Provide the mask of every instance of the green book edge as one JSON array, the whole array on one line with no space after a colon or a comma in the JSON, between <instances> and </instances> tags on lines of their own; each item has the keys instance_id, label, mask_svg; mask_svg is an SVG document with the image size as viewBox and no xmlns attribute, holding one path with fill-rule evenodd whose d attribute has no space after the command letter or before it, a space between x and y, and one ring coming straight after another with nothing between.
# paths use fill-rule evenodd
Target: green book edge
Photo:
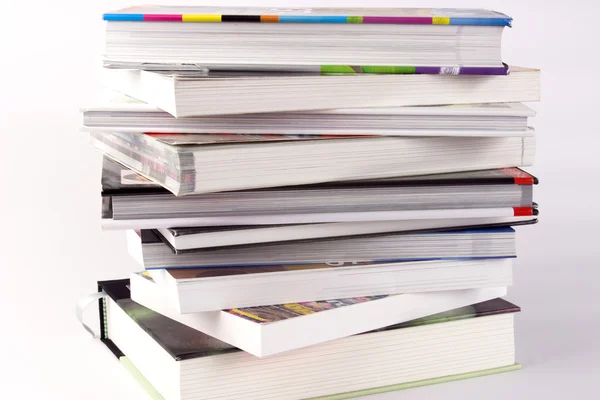
<instances>
[{"instance_id":1,"label":"green book edge","mask_svg":"<svg viewBox=\"0 0 600 400\"><path fill-rule=\"evenodd\" d=\"M514 363L516 364L495 368L460 374L450 375L442 377L427 379L399 384L355 391L331 395L313 398L309 400L336 400L352 398L377 394L387 392L395 391L436 384L478 377L517 370L521 368L520 364Z\"/></svg>"},{"instance_id":2,"label":"green book edge","mask_svg":"<svg viewBox=\"0 0 600 400\"><path fill-rule=\"evenodd\" d=\"M501 367L453 375L398 384L337 394L313 398L309 400L337 400L346 399L412 388L472 378L513 371L521 369L521 364L515 363L516 364ZM165 400L140 372L126 356L122 356L119 360L124 367L129 371L150 396L153 400Z\"/></svg>"},{"instance_id":3,"label":"green book edge","mask_svg":"<svg viewBox=\"0 0 600 400\"><path fill-rule=\"evenodd\" d=\"M162 396L150 383L126 356L121 356L119 360L123 366L127 369L143 388L150 396L153 400L165 400Z\"/></svg>"}]
</instances>

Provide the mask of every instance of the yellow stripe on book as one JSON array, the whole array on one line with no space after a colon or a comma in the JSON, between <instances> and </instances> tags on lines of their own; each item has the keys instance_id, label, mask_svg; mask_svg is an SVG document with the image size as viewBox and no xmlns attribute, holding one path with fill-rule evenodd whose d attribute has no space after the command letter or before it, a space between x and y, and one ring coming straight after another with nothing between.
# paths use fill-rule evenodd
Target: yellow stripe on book
<instances>
[{"instance_id":1,"label":"yellow stripe on book","mask_svg":"<svg viewBox=\"0 0 600 400\"><path fill-rule=\"evenodd\" d=\"M432 24L437 24L446 25L450 23L450 18L448 17L432 17Z\"/></svg>"},{"instance_id":2,"label":"yellow stripe on book","mask_svg":"<svg viewBox=\"0 0 600 400\"><path fill-rule=\"evenodd\" d=\"M267 320L254 314L247 312L237 308L233 309L232 308L229 312L232 314L237 314L243 316L245 316L250 319L261 322L267 321Z\"/></svg>"},{"instance_id":3,"label":"yellow stripe on book","mask_svg":"<svg viewBox=\"0 0 600 400\"><path fill-rule=\"evenodd\" d=\"M185 22L221 22L221 15L213 15L191 14L183 14L182 17L182 21Z\"/></svg>"}]
</instances>

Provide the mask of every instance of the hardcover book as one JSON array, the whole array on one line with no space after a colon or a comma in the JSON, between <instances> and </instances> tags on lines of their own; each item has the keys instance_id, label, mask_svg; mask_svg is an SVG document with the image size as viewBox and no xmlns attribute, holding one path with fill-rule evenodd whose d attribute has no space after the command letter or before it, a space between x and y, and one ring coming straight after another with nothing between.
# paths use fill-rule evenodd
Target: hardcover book
<instances>
[{"instance_id":1,"label":"hardcover book","mask_svg":"<svg viewBox=\"0 0 600 400\"><path fill-rule=\"evenodd\" d=\"M207 400L218 393L225 399L266 399L268 394L285 398L318 398L322 400L342 399L514 370L520 367L514 360L513 314L519 311L518 307L502 299L495 299L312 347L262 359L254 357L216 339L163 316L130 300L127 280L99 282L99 290L107 294L100 304L101 339L122 363L155 399L175 400L187 397ZM253 391L249 392L245 386L227 384L239 377L242 367L254 377ZM328 381L315 381L311 377L316 370L328 373ZM427 361L428 355L438 358L437 368ZM284 376L282 372L294 368L293 378ZM203 376L201 392L194 389L200 381ZM211 373L217 364L221 366L218 373ZM318 366L328 362L327 372ZM387 363L397 367L381 369ZM187 379L179 381L180 374L186 374Z\"/></svg>"},{"instance_id":2,"label":"hardcover book","mask_svg":"<svg viewBox=\"0 0 600 400\"><path fill-rule=\"evenodd\" d=\"M106 46L106 59L114 65L129 67L163 64L207 67L211 69L237 69L305 71L332 73L359 72L383 74L505 74L509 71L501 62L500 45L503 28L511 25L511 18L501 13L485 10L442 8L438 9L300 8L201 7L140 6L107 13L102 16L107 23ZM160 43L151 40L158 33L162 34Z\"/></svg>"},{"instance_id":3,"label":"hardcover book","mask_svg":"<svg viewBox=\"0 0 600 400\"><path fill-rule=\"evenodd\" d=\"M468 25L510 26L512 19L506 15L495 11L480 9L428 8L327 8L223 7L191 6L135 6L104 14L102 18L106 21L186 22L207 23L222 22L309 23L390 24L401 24Z\"/></svg>"}]
</instances>

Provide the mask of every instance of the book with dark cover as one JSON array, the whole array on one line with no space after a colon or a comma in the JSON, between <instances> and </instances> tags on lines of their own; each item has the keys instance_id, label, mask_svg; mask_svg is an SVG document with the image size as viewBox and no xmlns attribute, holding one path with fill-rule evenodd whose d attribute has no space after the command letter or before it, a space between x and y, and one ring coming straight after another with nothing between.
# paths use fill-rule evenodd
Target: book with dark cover
<instances>
[{"instance_id":1,"label":"book with dark cover","mask_svg":"<svg viewBox=\"0 0 600 400\"><path fill-rule=\"evenodd\" d=\"M99 291L103 291L109 296L146 332L164 349L176 360L198 358L213 355L224 354L241 350L155 312L132 301L130 297L129 287L129 279L98 282ZM377 331L399 329L428 324L433 324L485 316L519 312L519 307L505 300L499 298L496 299L406 322L377 330ZM122 354L107 336L105 312L103 305L104 300L100 299L101 339L118 358Z\"/></svg>"}]
</instances>

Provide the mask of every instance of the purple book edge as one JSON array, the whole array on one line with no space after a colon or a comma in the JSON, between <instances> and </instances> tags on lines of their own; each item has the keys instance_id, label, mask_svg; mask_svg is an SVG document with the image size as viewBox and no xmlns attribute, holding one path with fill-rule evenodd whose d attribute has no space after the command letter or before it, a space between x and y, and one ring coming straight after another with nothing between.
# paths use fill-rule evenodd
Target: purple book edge
<instances>
[{"instance_id":1,"label":"purple book edge","mask_svg":"<svg viewBox=\"0 0 600 400\"><path fill-rule=\"evenodd\" d=\"M507 75L510 73L510 69L508 65L501 67L415 67L415 73L420 74L431 74L454 75Z\"/></svg>"}]
</instances>

